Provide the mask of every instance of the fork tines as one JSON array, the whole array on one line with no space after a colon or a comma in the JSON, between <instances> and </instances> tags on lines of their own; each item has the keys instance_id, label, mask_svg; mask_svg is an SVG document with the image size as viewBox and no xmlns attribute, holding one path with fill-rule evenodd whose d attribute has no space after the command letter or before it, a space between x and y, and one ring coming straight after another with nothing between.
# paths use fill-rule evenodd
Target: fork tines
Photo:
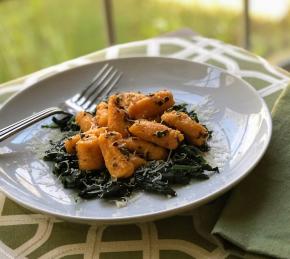
<instances>
[{"instance_id":1,"label":"fork tines","mask_svg":"<svg viewBox=\"0 0 290 259\"><path fill-rule=\"evenodd\" d=\"M105 64L99 72L92 80L88 86L80 93L80 95L75 98L77 100L73 100L76 104L80 106L85 110L93 110L97 101L101 100L103 98L108 95L120 79L122 75L122 73L112 66L108 64Z\"/></svg>"}]
</instances>

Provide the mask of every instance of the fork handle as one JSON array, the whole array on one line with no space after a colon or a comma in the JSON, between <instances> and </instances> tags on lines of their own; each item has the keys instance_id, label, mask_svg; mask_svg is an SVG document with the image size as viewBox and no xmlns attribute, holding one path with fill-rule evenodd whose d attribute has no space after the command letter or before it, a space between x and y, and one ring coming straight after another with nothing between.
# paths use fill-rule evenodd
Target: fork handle
<instances>
[{"instance_id":1,"label":"fork handle","mask_svg":"<svg viewBox=\"0 0 290 259\"><path fill-rule=\"evenodd\" d=\"M46 109L39 112L19 121L12 124L0 130L0 142L22 130L39 121L52 115L62 113L67 113L57 107L52 107L47 109Z\"/></svg>"}]
</instances>

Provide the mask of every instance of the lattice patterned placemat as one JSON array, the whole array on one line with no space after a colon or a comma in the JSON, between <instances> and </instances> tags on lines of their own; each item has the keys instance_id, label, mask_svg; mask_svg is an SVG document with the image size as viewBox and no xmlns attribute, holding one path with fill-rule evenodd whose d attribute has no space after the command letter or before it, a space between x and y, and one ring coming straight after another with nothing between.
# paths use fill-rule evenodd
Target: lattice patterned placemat
<instances>
[{"instance_id":1,"label":"lattice patterned placemat","mask_svg":"<svg viewBox=\"0 0 290 259\"><path fill-rule=\"evenodd\" d=\"M118 226L90 226L64 222L48 216L34 213L16 204L0 193L0 258L62 258L69 259L86 258L119 259L158 258L162 259L179 258L183 259L192 258L232 258L228 253L211 242L210 233L202 233L199 229L199 220L194 211L173 217L152 222ZM0 85L0 104L4 102L11 95L46 77L64 70L84 64L101 60L121 57L140 56L162 56L185 59L214 65L221 68L242 78L251 84L265 100L270 109L282 90L290 81L288 73L271 65L265 60L237 47L225 44L216 40L195 36L191 38L160 38L118 45L48 68L19 79Z\"/></svg>"}]
</instances>

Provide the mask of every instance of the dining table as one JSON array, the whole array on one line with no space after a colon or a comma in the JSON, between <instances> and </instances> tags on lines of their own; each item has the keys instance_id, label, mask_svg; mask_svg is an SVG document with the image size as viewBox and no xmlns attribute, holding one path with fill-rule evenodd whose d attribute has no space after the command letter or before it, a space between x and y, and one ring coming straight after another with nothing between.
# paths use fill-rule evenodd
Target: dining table
<instances>
[{"instance_id":1,"label":"dining table","mask_svg":"<svg viewBox=\"0 0 290 259\"><path fill-rule=\"evenodd\" d=\"M73 259L90 258L113 259L175 259L202 258L206 259L263 258L286 258L290 258L290 250L278 248L274 248L269 251L256 248L244 247L239 243L227 238L226 234L217 237L212 231L233 191L230 191L220 197L208 203L180 214L152 221L138 222L120 225L84 224L74 223L27 209L8 198L0 191L0 258L56 258ZM0 106L5 105L6 100L20 91L39 81L66 70L98 61L127 57L166 57L180 59L212 65L236 76L250 84L264 100L271 111L282 93L290 83L290 73L274 65L270 64L267 60L244 49L218 40L192 34L185 33L180 35L164 35L154 38L115 45L44 69L0 85ZM244 239L251 238L251 234L243 236ZM226 224L225 220L219 227ZM234 186L233 190L239 188Z\"/></svg>"}]
</instances>

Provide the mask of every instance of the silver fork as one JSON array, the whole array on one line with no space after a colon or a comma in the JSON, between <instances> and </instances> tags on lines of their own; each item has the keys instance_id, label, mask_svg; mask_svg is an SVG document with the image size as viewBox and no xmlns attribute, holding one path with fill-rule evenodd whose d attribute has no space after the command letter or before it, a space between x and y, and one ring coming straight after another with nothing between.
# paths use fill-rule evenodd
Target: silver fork
<instances>
[{"instance_id":1,"label":"silver fork","mask_svg":"<svg viewBox=\"0 0 290 259\"><path fill-rule=\"evenodd\" d=\"M21 130L26 128L31 125L45 118L55 114L62 113L74 113L78 111L85 110L92 112L94 109L97 102L109 94L116 85L120 79L122 75L122 73L112 66L105 64L102 68L85 89L80 93L78 93L71 98L62 103L56 107L51 107L41 111L26 118L12 124L0 130L0 142L13 135Z\"/></svg>"}]
</instances>

